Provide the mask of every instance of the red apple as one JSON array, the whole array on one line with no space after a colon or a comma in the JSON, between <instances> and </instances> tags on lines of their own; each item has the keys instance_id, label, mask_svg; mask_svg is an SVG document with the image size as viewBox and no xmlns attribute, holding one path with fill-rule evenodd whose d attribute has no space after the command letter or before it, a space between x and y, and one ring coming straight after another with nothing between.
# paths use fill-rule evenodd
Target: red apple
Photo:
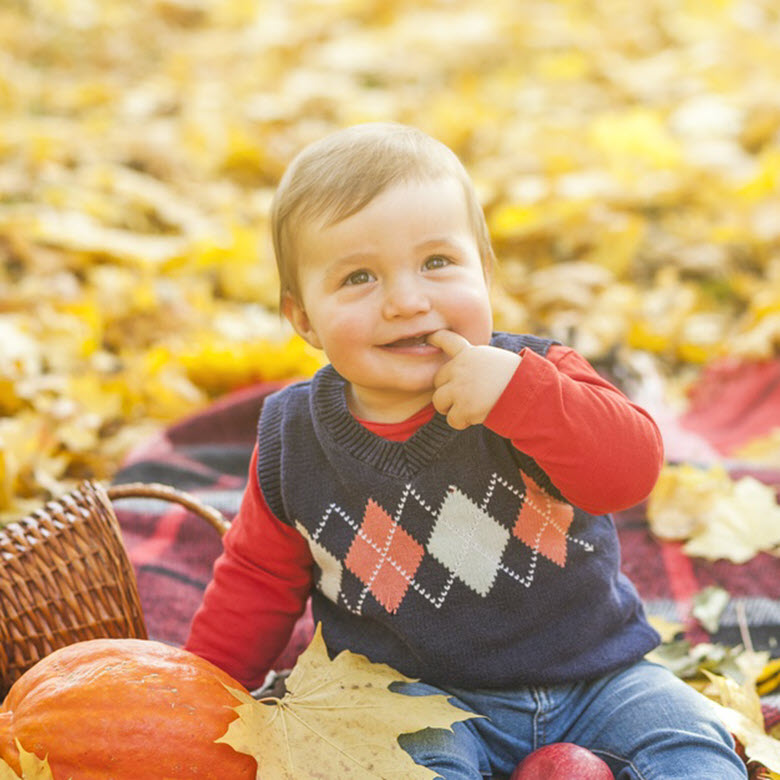
<instances>
[{"instance_id":1,"label":"red apple","mask_svg":"<svg viewBox=\"0 0 780 780\"><path fill-rule=\"evenodd\" d=\"M511 775L510 780L614 780L614 776L606 763L586 748L570 743L554 743L539 749L530 754L519 764Z\"/></svg>"}]
</instances>

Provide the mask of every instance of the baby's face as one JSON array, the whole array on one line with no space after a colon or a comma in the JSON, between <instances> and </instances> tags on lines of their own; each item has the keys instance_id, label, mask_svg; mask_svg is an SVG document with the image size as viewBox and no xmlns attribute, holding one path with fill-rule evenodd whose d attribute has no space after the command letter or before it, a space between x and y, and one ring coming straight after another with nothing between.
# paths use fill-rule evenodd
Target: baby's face
<instances>
[{"instance_id":1,"label":"baby's face","mask_svg":"<svg viewBox=\"0 0 780 780\"><path fill-rule=\"evenodd\" d=\"M469 219L463 189L458 181L450 178L400 184L381 193L361 211L333 225L306 224L295 238L301 305L288 300L284 311L298 332L312 344L323 349L335 369L351 384L348 399L352 411L361 418L382 421L402 420L428 403L432 395L434 376L447 359L440 350L426 342L427 335L442 328L455 331L475 345L488 343L493 325L487 280Z\"/></svg>"}]
</instances>

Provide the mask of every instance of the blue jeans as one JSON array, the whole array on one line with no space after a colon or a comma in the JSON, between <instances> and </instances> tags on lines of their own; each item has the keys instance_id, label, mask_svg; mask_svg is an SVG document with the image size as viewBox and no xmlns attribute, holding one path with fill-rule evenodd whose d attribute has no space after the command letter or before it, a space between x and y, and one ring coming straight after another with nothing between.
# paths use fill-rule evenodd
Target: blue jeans
<instances>
[{"instance_id":1,"label":"blue jeans","mask_svg":"<svg viewBox=\"0 0 780 780\"><path fill-rule=\"evenodd\" d=\"M600 679L580 683L499 691L489 690L438 689L423 683L395 684L392 689L409 695L446 694L456 706L487 716L454 724L453 731L432 728L399 738L400 745L419 763L437 772L445 780L480 780L484 778L508 776L525 756L539 747L556 742L572 742L590 749L608 764L617 780L746 780L746 767L734 751L732 737L711 712L703 697L665 668L643 660L633 666Z\"/></svg>"}]
</instances>

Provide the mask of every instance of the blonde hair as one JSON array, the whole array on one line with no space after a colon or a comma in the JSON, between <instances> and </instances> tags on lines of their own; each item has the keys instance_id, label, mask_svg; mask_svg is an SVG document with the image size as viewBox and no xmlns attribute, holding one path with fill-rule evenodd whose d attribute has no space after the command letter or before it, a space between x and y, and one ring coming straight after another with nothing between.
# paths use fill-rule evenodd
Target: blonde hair
<instances>
[{"instance_id":1,"label":"blonde hair","mask_svg":"<svg viewBox=\"0 0 780 780\"><path fill-rule=\"evenodd\" d=\"M489 272L495 259L483 211L468 173L456 155L445 145L418 129L400 124L383 122L357 125L333 133L305 147L292 161L281 179L272 203L271 224L274 251L280 279L280 298L290 295L300 303L294 247L295 223L321 219L329 226L358 212L389 187L405 182L431 180L453 176L463 187L469 217L484 268Z\"/></svg>"}]
</instances>

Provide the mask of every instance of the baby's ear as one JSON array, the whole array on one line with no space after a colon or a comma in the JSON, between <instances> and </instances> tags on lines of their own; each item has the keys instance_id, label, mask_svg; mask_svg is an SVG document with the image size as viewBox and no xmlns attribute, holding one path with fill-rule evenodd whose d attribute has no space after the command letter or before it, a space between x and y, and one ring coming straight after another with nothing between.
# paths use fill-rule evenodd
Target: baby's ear
<instances>
[{"instance_id":1,"label":"baby's ear","mask_svg":"<svg viewBox=\"0 0 780 780\"><path fill-rule=\"evenodd\" d=\"M282 297L281 306L283 315L290 323L296 332L308 343L316 348L321 349L322 345L303 307L293 295L289 293L285 293Z\"/></svg>"}]
</instances>

